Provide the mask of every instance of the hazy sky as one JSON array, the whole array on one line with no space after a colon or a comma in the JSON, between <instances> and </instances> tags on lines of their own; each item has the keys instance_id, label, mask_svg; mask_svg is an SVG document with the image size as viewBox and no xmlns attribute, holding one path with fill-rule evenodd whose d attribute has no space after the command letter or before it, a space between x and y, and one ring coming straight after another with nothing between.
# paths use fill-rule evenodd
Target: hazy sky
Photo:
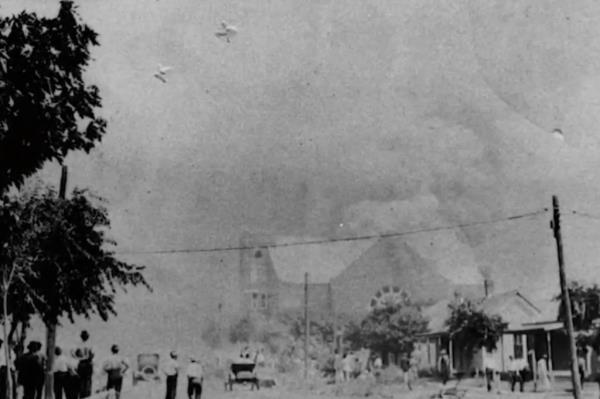
<instances>
[{"instance_id":1,"label":"hazy sky","mask_svg":"<svg viewBox=\"0 0 600 399\"><path fill-rule=\"evenodd\" d=\"M564 207L600 214L600 134L596 131L600 121L600 4L591 0L530 2L525 0L451 1L413 0L342 1L326 0L79 0L81 16L100 33L101 48L96 48L88 79L100 86L109 127L104 141L89 155L70 156L70 186L88 186L109 200L114 236L124 251L236 245L241 231L261 232L285 239L359 235L382 231L397 231L500 217L549 207L552 193L558 194ZM557 260L547 215L534 219L433 234L422 234L409 238L422 255L437 261L444 273L475 282L478 268L493 275L501 288L555 289ZM599 258L600 221L565 215L565 242L569 276L600 281ZM297 249L282 258L301 264L304 251L331 268L311 262L314 272L340 269L339 253L356 251L356 245L335 244L337 249ZM56 0L7 0L0 10L3 14L27 8L46 14L57 11ZM229 44L213 36L223 19L238 27L239 33ZM174 66L166 85L152 77L158 63ZM50 165L42 176L58 182L58 169ZM564 143L551 135L556 126L564 130ZM169 264L168 257L156 257L155 264Z\"/></svg>"}]
</instances>

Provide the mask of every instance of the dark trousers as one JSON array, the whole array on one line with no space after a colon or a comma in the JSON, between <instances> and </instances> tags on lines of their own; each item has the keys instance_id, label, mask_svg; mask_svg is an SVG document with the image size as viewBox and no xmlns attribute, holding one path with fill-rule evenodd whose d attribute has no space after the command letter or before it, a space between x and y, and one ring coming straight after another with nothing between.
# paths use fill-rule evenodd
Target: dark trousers
<instances>
[{"instance_id":1,"label":"dark trousers","mask_svg":"<svg viewBox=\"0 0 600 399\"><path fill-rule=\"evenodd\" d=\"M7 385L6 372L6 367L1 365L0 370L0 399L2 399L6 398L6 389ZM12 386L13 393L13 397L16 398L16 389L17 391L16 381L14 373L11 373L11 377L13 385Z\"/></svg>"},{"instance_id":2,"label":"dark trousers","mask_svg":"<svg viewBox=\"0 0 600 399\"><path fill-rule=\"evenodd\" d=\"M43 388L43 384L36 384L28 383L23 385L23 399L41 399L42 395Z\"/></svg>"},{"instance_id":3,"label":"dark trousers","mask_svg":"<svg viewBox=\"0 0 600 399\"><path fill-rule=\"evenodd\" d=\"M585 369L583 367L579 367L580 384L581 388L582 390L584 386L585 376Z\"/></svg>"},{"instance_id":4,"label":"dark trousers","mask_svg":"<svg viewBox=\"0 0 600 399\"><path fill-rule=\"evenodd\" d=\"M510 372L511 382L511 391L515 392L514 391L516 383L518 382L520 386L520 392L523 392L523 379L521 374L517 371L512 371Z\"/></svg>"},{"instance_id":5,"label":"dark trousers","mask_svg":"<svg viewBox=\"0 0 600 399\"><path fill-rule=\"evenodd\" d=\"M486 378L487 390L489 393L492 389L492 385L494 378L494 370L487 368L486 367L485 374Z\"/></svg>"},{"instance_id":6,"label":"dark trousers","mask_svg":"<svg viewBox=\"0 0 600 399\"><path fill-rule=\"evenodd\" d=\"M65 392L65 397L66 395L66 386L67 382L68 374L67 372L55 372L53 376L54 378L54 399L62 399L63 397L63 392Z\"/></svg>"},{"instance_id":7,"label":"dark trousers","mask_svg":"<svg viewBox=\"0 0 600 399\"><path fill-rule=\"evenodd\" d=\"M450 371L447 369L443 368L441 372L442 383L444 386L448 382L450 374Z\"/></svg>"},{"instance_id":8,"label":"dark trousers","mask_svg":"<svg viewBox=\"0 0 600 399\"><path fill-rule=\"evenodd\" d=\"M202 384L195 382L194 382L192 378L188 378L188 385L187 389L188 397L190 399L199 399L201 398L202 390Z\"/></svg>"},{"instance_id":9,"label":"dark trousers","mask_svg":"<svg viewBox=\"0 0 600 399\"><path fill-rule=\"evenodd\" d=\"M80 392L81 388L79 375L67 373L64 380L64 390L66 399L79 399Z\"/></svg>"},{"instance_id":10,"label":"dark trousers","mask_svg":"<svg viewBox=\"0 0 600 399\"><path fill-rule=\"evenodd\" d=\"M120 398L120 396L122 385L123 377L122 379L122 376L115 377L117 376L109 376L107 382L106 390L114 389L116 393L115 397L118 399Z\"/></svg>"},{"instance_id":11,"label":"dark trousers","mask_svg":"<svg viewBox=\"0 0 600 399\"><path fill-rule=\"evenodd\" d=\"M86 398L90 396L91 396L92 390L92 375L81 375L79 376L80 384L80 390L79 397L82 398Z\"/></svg>"},{"instance_id":12,"label":"dark trousers","mask_svg":"<svg viewBox=\"0 0 600 399\"><path fill-rule=\"evenodd\" d=\"M174 375L168 375L166 378L166 399L176 399L176 395L177 381L178 375L176 374Z\"/></svg>"}]
</instances>

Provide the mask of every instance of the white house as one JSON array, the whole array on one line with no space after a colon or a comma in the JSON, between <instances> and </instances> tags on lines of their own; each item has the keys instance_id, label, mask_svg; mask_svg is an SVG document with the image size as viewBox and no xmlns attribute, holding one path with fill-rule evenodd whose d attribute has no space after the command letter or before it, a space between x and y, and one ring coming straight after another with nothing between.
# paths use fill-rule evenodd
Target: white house
<instances>
[{"instance_id":1,"label":"white house","mask_svg":"<svg viewBox=\"0 0 600 399\"><path fill-rule=\"evenodd\" d=\"M483 356L493 356L501 371L507 371L509 356L527 361L531 367L535 359L539 359L546 353L549 359L548 366L549 370L554 370L556 374L569 369L569 359L567 337L563 327L563 322L556 322L556 314L548 315L539 308L517 290L488 296L474 300L480 304L486 313L499 315L508 324L497 345L497 349L491 353L479 351L471 356L465 353L463 347L449 335L445 322L449 315L449 306L450 300L441 301L425 309L424 313L429 320L429 331L422 335L416 351L420 354L421 368L426 369L435 369L439 358L439 350L444 349L448 352L453 372L472 375L482 370ZM554 309L558 309L557 303Z\"/></svg>"}]
</instances>

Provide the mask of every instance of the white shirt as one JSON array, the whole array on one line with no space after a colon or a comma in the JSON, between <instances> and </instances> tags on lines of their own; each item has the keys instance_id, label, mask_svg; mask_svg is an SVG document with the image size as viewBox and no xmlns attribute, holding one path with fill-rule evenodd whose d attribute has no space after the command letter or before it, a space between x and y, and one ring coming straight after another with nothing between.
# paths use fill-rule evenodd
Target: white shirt
<instances>
[{"instance_id":1,"label":"white shirt","mask_svg":"<svg viewBox=\"0 0 600 399\"><path fill-rule=\"evenodd\" d=\"M110 370L120 370L122 373L129 368L129 364L127 359L118 354L111 354L105 361L103 366L103 370L107 372Z\"/></svg>"},{"instance_id":2,"label":"white shirt","mask_svg":"<svg viewBox=\"0 0 600 399\"><path fill-rule=\"evenodd\" d=\"M496 370L498 369L495 357L491 354L487 353L483 353L483 367L486 369Z\"/></svg>"},{"instance_id":3,"label":"white shirt","mask_svg":"<svg viewBox=\"0 0 600 399\"><path fill-rule=\"evenodd\" d=\"M171 358L169 358L165 363L163 367L163 372L168 376L172 376L177 375L179 371L179 367L180 367L178 363L175 359Z\"/></svg>"},{"instance_id":4,"label":"white shirt","mask_svg":"<svg viewBox=\"0 0 600 399\"><path fill-rule=\"evenodd\" d=\"M349 372L353 371L353 358L349 356L348 356L342 360L342 363L343 371Z\"/></svg>"},{"instance_id":5,"label":"white shirt","mask_svg":"<svg viewBox=\"0 0 600 399\"><path fill-rule=\"evenodd\" d=\"M192 378L202 378L203 376L203 370L202 366L198 363L190 363L188 366L186 373L187 377Z\"/></svg>"},{"instance_id":6,"label":"white shirt","mask_svg":"<svg viewBox=\"0 0 600 399\"><path fill-rule=\"evenodd\" d=\"M382 366L382 362L381 358L377 357L374 362L374 367L377 368L381 368Z\"/></svg>"},{"instance_id":7,"label":"white shirt","mask_svg":"<svg viewBox=\"0 0 600 399\"><path fill-rule=\"evenodd\" d=\"M54 373L59 372L67 372L69 369L68 358L63 354L60 355L55 357L53 365L53 371Z\"/></svg>"}]
</instances>

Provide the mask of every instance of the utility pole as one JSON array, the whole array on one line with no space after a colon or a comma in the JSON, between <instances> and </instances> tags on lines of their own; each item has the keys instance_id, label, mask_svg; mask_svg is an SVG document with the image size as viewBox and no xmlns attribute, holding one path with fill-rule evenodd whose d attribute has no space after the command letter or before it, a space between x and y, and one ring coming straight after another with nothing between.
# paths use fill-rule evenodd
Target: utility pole
<instances>
[{"instance_id":1,"label":"utility pole","mask_svg":"<svg viewBox=\"0 0 600 399\"><path fill-rule=\"evenodd\" d=\"M46 378L44 399L52 399L54 394L54 385L53 372L54 354L56 343L56 323L46 324ZM67 166L63 165L61 170L61 174L59 190L59 198L63 201L66 197L67 176L68 172Z\"/></svg>"},{"instance_id":2,"label":"utility pole","mask_svg":"<svg viewBox=\"0 0 600 399\"><path fill-rule=\"evenodd\" d=\"M308 375L308 350L309 330L308 307L308 273L305 273L304 290L304 313L305 325L304 348L304 379L307 379Z\"/></svg>"},{"instance_id":3,"label":"utility pole","mask_svg":"<svg viewBox=\"0 0 600 399\"><path fill-rule=\"evenodd\" d=\"M569 346L571 358L571 371L574 399L581 399L581 392L580 379L577 361L577 356L574 335L574 331L570 298L565 275L563 249L560 225L560 214L558 197L555 194L552 198L553 206L553 220L551 224L556 242L557 246L557 250L559 271L560 284L562 297L563 307L565 311L566 324L569 342ZM550 352L550 348L547 350Z\"/></svg>"}]
</instances>

